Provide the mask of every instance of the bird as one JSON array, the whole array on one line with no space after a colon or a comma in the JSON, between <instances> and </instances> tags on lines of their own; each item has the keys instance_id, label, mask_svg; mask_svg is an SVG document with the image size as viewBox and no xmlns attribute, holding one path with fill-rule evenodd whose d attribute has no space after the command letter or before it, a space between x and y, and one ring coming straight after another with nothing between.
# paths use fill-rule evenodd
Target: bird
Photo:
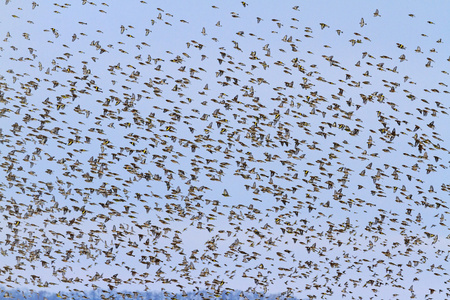
<instances>
[{"instance_id":1,"label":"bird","mask_svg":"<svg viewBox=\"0 0 450 300\"><path fill-rule=\"evenodd\" d=\"M364 20L364 18L361 18L360 23L360 27L365 27L363 26L367 25Z\"/></svg>"}]
</instances>

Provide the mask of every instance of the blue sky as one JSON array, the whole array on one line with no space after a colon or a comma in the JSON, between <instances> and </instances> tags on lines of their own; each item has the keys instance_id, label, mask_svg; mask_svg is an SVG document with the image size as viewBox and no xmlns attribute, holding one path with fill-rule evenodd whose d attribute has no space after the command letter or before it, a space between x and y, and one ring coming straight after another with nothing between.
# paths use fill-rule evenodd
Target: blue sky
<instances>
[{"instance_id":1,"label":"blue sky","mask_svg":"<svg viewBox=\"0 0 450 300\"><path fill-rule=\"evenodd\" d=\"M106 280L90 281L97 274L122 279L113 283L118 290L205 289L213 282L223 282L221 289L254 290L277 294L290 289L297 298L312 295L339 298L347 292L353 296L400 299L414 295L421 299L434 288L436 297L444 297L448 246L448 138L448 50L449 34L448 3L437 0L433 6L418 1L336 2L320 1L248 1L245 6L239 1L127 1L126 5L119 2L38 3L12 1L0 10L2 109L2 184L2 267L11 266L12 281L4 284L37 288L58 289L109 289ZM181 271L185 262L194 264L195 270ZM144 263L154 256L160 265ZM41 284L30 276L39 273ZM207 268L211 274L199 276ZM146 173L149 180L137 176Z\"/></svg>"}]
</instances>

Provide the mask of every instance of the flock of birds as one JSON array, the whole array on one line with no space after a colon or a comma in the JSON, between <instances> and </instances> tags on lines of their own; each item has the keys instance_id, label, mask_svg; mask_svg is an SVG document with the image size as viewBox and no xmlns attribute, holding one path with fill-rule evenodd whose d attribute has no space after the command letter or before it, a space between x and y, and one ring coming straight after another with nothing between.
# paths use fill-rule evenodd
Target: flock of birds
<instances>
[{"instance_id":1,"label":"flock of birds","mask_svg":"<svg viewBox=\"0 0 450 300\"><path fill-rule=\"evenodd\" d=\"M279 291L279 300L289 296L315 298L449 298L448 249L449 150L445 148L448 123L447 84L439 76L446 78L449 62L441 59L446 38L433 38L435 22L423 22L424 33L409 33L423 39L419 44L377 42L377 28L386 16L382 9L356 19L351 27L356 33L319 21L305 25L301 6L288 7L279 19L259 16L251 8L258 3L236 2L234 11L210 4L203 9L210 19L221 16L210 25L196 26L202 18L177 16L184 13L155 7L151 1L135 3L147 17L147 21L117 25L108 17L118 4L85 1L75 4L7 2L8 18L2 21L0 96L1 211L0 236L0 283L10 289L29 287L38 290L58 291L58 297L70 299L69 291L82 293L92 289L107 293L116 292L125 300L139 295L122 291L130 288L162 289L168 299L179 293L208 291L202 298L221 297L238 289L264 296ZM45 27L38 16L67 19L65 26ZM414 14L408 15L407 22L419 22Z\"/></svg>"}]
</instances>

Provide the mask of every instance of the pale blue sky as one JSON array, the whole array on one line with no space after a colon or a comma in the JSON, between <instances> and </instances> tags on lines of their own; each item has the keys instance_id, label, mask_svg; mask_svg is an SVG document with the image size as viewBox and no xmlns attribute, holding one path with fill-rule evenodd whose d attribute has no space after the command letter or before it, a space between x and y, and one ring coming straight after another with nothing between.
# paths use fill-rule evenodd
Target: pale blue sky
<instances>
[{"instance_id":1,"label":"pale blue sky","mask_svg":"<svg viewBox=\"0 0 450 300\"><path fill-rule=\"evenodd\" d=\"M98 272L105 278L116 273L122 280L133 278L132 269L141 274L148 271L148 280L155 281L158 268L178 283L148 283L148 289L178 291L177 284L205 289L204 280L225 280L223 288L264 290L249 276L267 280L267 292L278 293L291 287L296 296L321 295L329 288L334 292L330 299L340 298L346 282L353 297L395 299L410 297L410 285L419 299L434 288L436 299L445 298L448 246L447 207L436 207L436 203L446 204L450 194L440 186L449 183L448 151L425 143L428 159L414 147L414 136L448 149L448 84L450 29L448 2L436 1L430 6L418 1L249 1L245 8L240 1L136 1L101 3L73 3L69 6L41 3L33 10L31 2L12 1L0 9L1 66L4 117L0 118L0 127L10 141L0 145L3 160L11 150L18 150L12 171L25 187L45 188L43 215L34 215L17 226L21 238L33 230L36 244L26 251L41 249L41 259L54 264L44 269L39 261L24 260L23 270L14 269L12 275L20 286L35 272L45 281L58 283L51 290L67 287L92 290L92 283L107 289L107 283L87 281ZM14 198L23 217L36 192L8 186L8 164L0 171L4 179L2 239L12 231L6 226L19 220L8 200ZM190 278L181 278L179 264L197 248L197 256L217 254L217 262L198 260ZM121 245L113 251L117 259L107 266L105 254L114 244L112 228L122 225L133 227L134 234L126 235ZM255 147L247 134L256 116L262 116L257 134L273 141L278 147ZM123 184L134 176L124 169L133 162L144 172L161 175L161 181L144 179ZM98 158L105 138L115 149L104 147L105 176L98 178L88 160ZM156 256L164 262L146 269L139 261L141 255L154 255L154 247L165 250L173 256L169 262L162 252ZM81 224L50 224L44 220L79 217L82 213L72 208L84 206L89 212ZM150 231L135 226L150 220L152 225L172 230L152 244ZM104 219L94 216L112 212L101 204L112 200L110 207L122 213L127 205L134 218L113 216L103 227ZM259 258L245 262L243 253L223 256L238 238L244 251ZM0 264L13 266L20 253L3 242L0 247L8 253ZM86 191L103 185L118 187L117 195L107 197ZM381 131L380 114L385 117L386 126L400 134L390 143ZM45 257L45 237L54 238L54 231L63 245L52 244L52 258ZM63 283L60 271L55 279L52 266L57 270L67 265L66 278L82 278L82 283ZM33 167L23 159L38 147L42 150ZM184 255L173 251L171 243L177 229ZM76 248L84 242L97 257L94 262ZM357 136L327 125L327 122L361 130ZM133 117L145 119L153 114L153 128L137 124ZM364 104L361 95L384 94L384 102L375 99ZM166 205L176 204L187 216L180 216L166 211ZM278 132L286 134L289 129L289 148L279 145ZM36 132L40 121L23 122L27 113L31 118L52 120ZM296 159L286 152L295 145L294 138L302 142ZM366 228L383 217L382 234ZM122 111L126 98L140 98L129 111ZM304 235L285 233L280 230L290 226L304 230ZM251 97L244 97L244 86L252 87L260 105ZM26 83L39 81L39 88L26 95ZM306 97L326 99L317 103L315 115ZM113 158L121 147L136 150L130 156L125 149L119 161ZM145 289L135 282L121 285L117 289ZM418 237L417 245L405 245L404 236ZM167 155L163 166L174 175L158 167L158 156ZM206 241L216 238L217 250L208 250ZM348 218L354 229L338 233ZM61 261L70 248L75 248L70 262ZM16 122L24 127L15 136L10 130ZM205 278L197 277L206 266L213 274ZM72 102L70 82L75 82L77 98ZM363 286L368 280L380 281L380 287ZM67 231L85 234L69 241ZM331 240L326 239L330 223L335 227ZM199 166L198 181L187 182ZM109 106L102 105L109 97L121 98L121 105L113 98ZM64 96L65 107L57 106L57 96ZM149 87L150 81L160 89L160 97ZM245 161L248 167L239 171L236 161ZM211 141L199 142L200 135L210 134ZM131 144L128 133L143 137ZM293 64L294 58L306 71L302 74ZM319 136L320 126L334 135ZM95 178L89 183L80 175L88 173ZM45 145L39 143L39 134L49 137ZM370 177L379 174L379 190ZM89 242L88 231L97 229L96 236ZM60 139L49 131L60 126ZM267 248L267 239L278 240L275 246ZM342 187L341 202L332 197ZM297 124L307 122L310 135ZM301 269L307 260L318 266ZM313 244L322 251L306 253ZM280 157L267 162L265 153ZM255 229L264 234L264 240L251 232ZM266 126L280 114L277 125ZM194 141L199 147L193 154L190 146ZM317 176L322 181L311 184L311 176ZM54 189L50 193L45 183L53 182ZM91 72L84 81L83 66ZM66 145L78 135L81 142ZM231 210L241 217L229 220ZM211 232L205 229L207 222L215 226ZM300 84L312 83L311 89L303 89ZM180 188L174 199L165 197ZM339 262L339 268L331 268L330 261ZM344 147L335 152L333 141ZM408 262L418 261L417 267L407 267ZM184 60L180 63L170 62L178 56ZM54 120L44 117L47 108ZM327 286L306 289L315 283ZM431 163L436 171L426 174ZM218 150L208 153L207 144ZM143 202L136 199L135 193L141 193ZM216 212L212 200L220 201ZM434 208L424 207L425 198ZM65 214L61 209L66 206L72 211ZM202 220L191 219L203 212ZM270 56L262 48L269 44ZM375 145L368 149L369 136ZM281 210L283 195L288 201ZM121 69L107 70L120 63ZM85 135L91 138L91 144L85 143ZM314 192L314 185L326 187ZM311 149L314 142L322 151ZM382 253L389 249L392 259ZM326 189L329 179L335 186ZM231 197L221 195L226 188ZM398 181L392 172L398 168ZM170 192L163 181L170 181ZM214 117L217 108L223 115ZM215 121L226 119L219 127ZM118 174L108 178L107 171ZM28 103L19 103L24 95ZM374 194L383 190L383 198ZM435 244L431 235L439 235ZM372 16L378 8L380 17ZM258 84L258 77L268 82ZM62 195L71 188L72 195ZM293 89L285 85L294 81ZM352 46L351 40L362 41ZM165 129L172 125L176 132ZM425 117L419 110L429 111ZM258 59L251 59L252 50ZM135 256L126 256L131 249ZM51 104L42 103L48 97ZM62 158L72 158L60 164Z\"/></svg>"}]
</instances>

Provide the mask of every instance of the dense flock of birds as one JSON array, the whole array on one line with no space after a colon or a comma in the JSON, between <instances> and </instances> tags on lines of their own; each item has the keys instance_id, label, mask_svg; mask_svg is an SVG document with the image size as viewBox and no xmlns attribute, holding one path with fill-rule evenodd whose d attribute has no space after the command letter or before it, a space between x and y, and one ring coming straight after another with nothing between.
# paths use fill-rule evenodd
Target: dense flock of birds
<instances>
[{"instance_id":1,"label":"dense flock of birds","mask_svg":"<svg viewBox=\"0 0 450 300\"><path fill-rule=\"evenodd\" d=\"M306 25L301 6L282 7L265 15L256 15L258 3L234 2L233 10L209 3L195 7L170 10L145 1L130 1L146 18L145 22L133 16L121 24L119 4L84 1L74 4L5 1L1 30L0 127L1 174L0 283L10 289L58 290L58 298L71 298L68 292L101 291L106 294L113 291L125 299L138 296L120 291L126 289L163 290L168 299L177 293L208 291L204 298L221 297L236 290L257 293L261 299L269 293L307 298L405 298L449 299L448 248L449 151L445 148L449 120L447 83L449 63L442 55L449 40L439 34L434 23L407 13L400 22L418 24L424 33L411 30L403 40L391 43L379 36L387 14L381 7L351 20L346 29L339 27L340 20L328 24L318 17Z\"/></svg>"}]
</instances>

